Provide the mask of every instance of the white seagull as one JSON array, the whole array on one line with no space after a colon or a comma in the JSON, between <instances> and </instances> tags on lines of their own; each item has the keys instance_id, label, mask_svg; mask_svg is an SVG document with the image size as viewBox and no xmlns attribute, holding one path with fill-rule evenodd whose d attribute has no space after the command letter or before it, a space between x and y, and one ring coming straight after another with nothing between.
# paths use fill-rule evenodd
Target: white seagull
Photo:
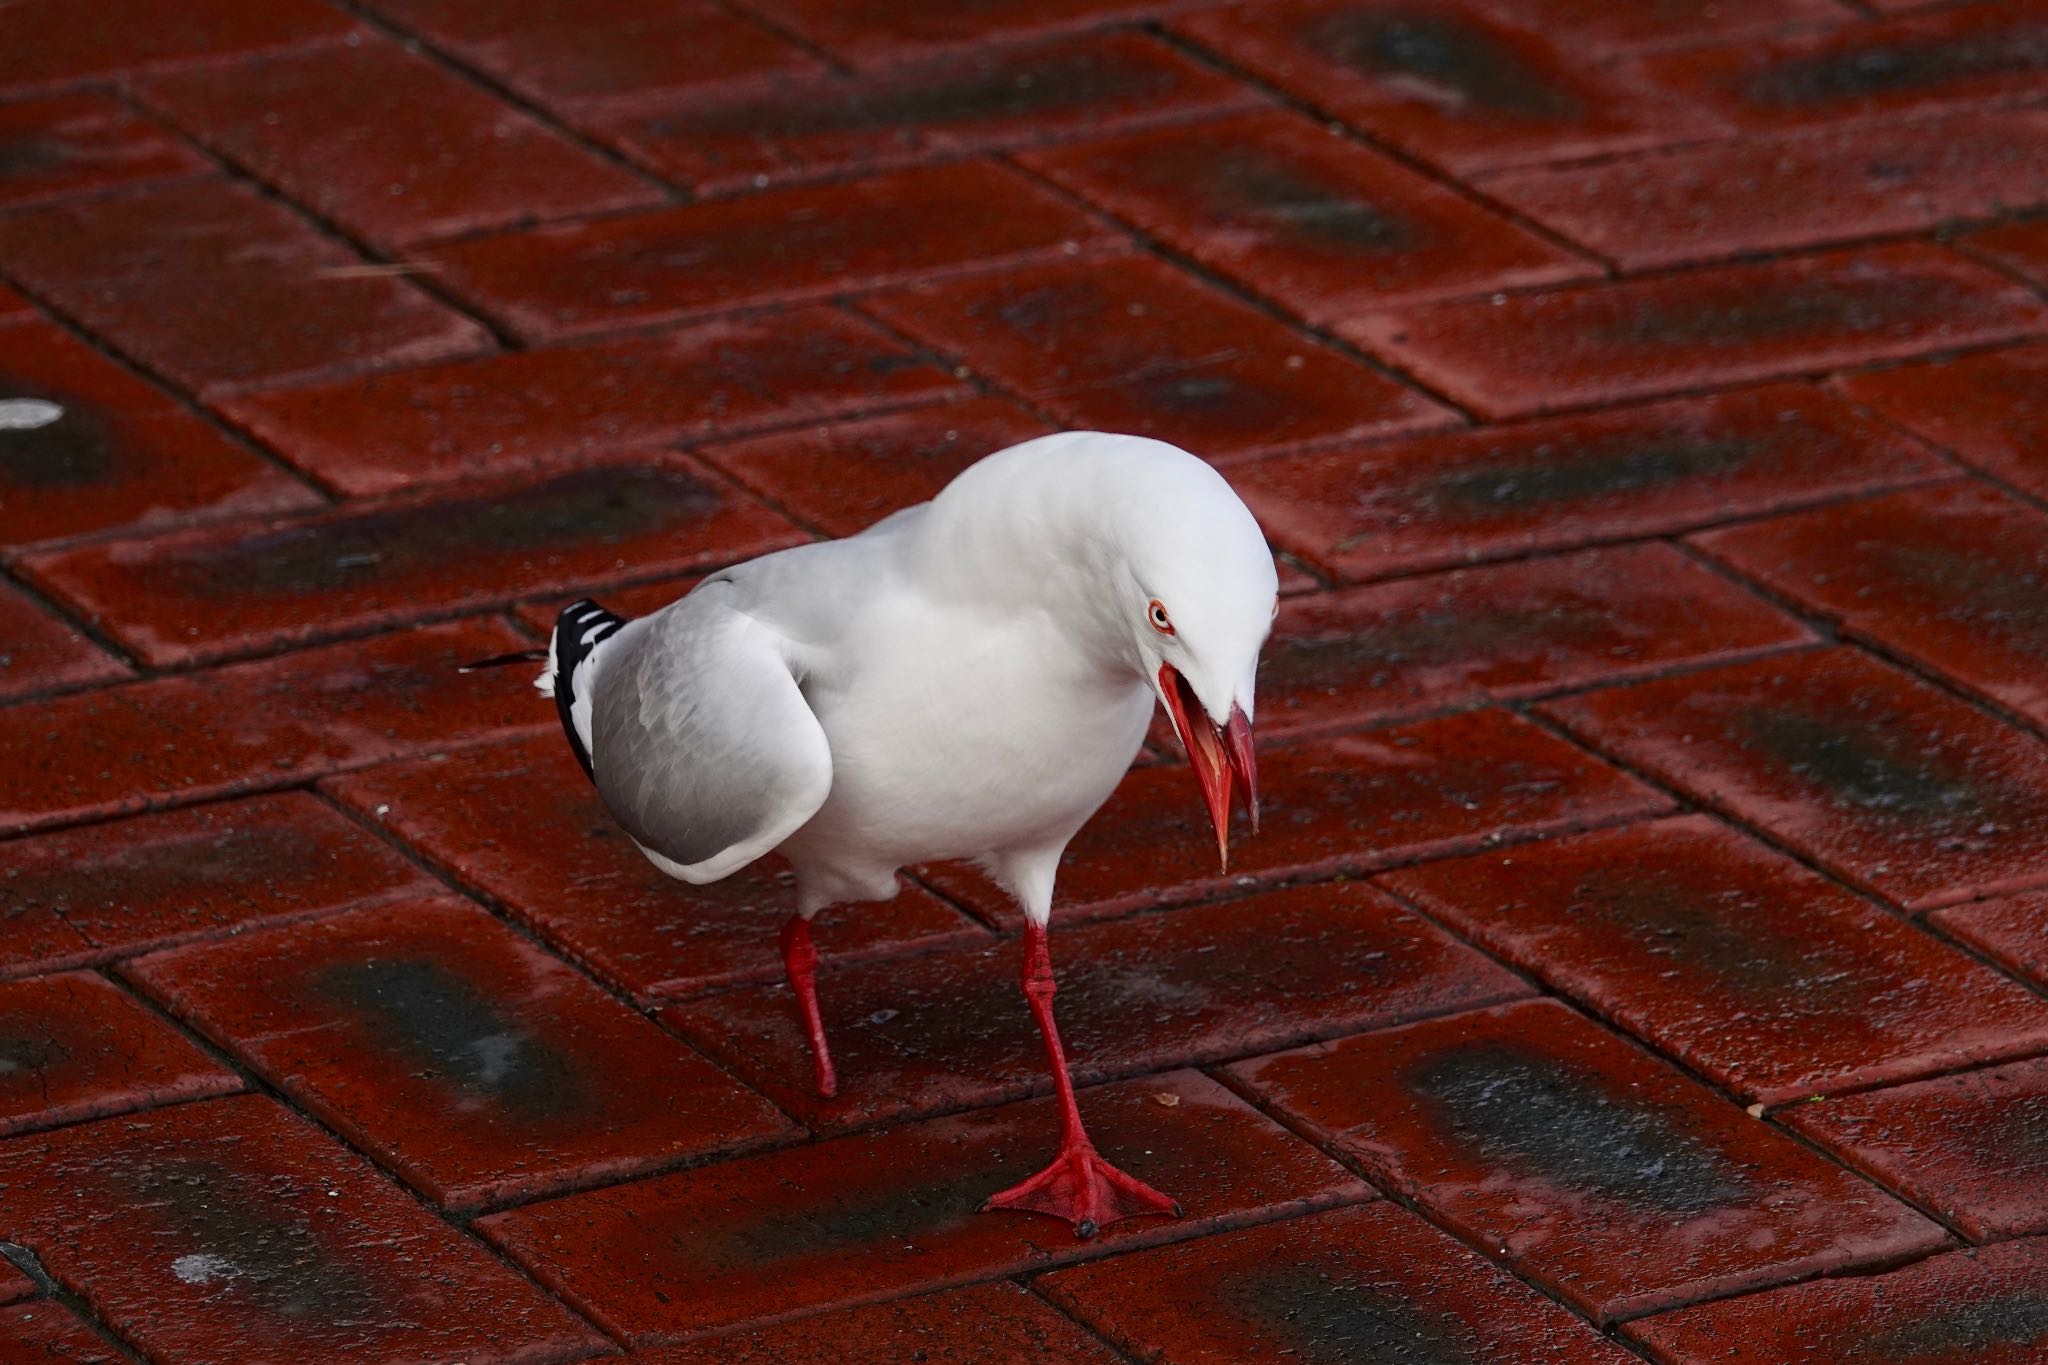
<instances>
[{"instance_id":1,"label":"white seagull","mask_svg":"<svg viewBox=\"0 0 2048 1365\"><path fill-rule=\"evenodd\" d=\"M1059 1154L1046 1169L983 1204L1064 1217L1084 1236L1121 1217L1179 1211L1173 1201L1103 1160L1084 1131L1052 1013L1054 982L1046 931L1063 847L1112 792L1140 748L1157 697L1185 746L1225 857L1235 778L1257 828L1253 728L1256 661L1277 610L1276 567L1258 524L1221 475L1190 453L1153 439L1075 431L1029 441L980 459L929 502L901 510L853 537L780 551L712 575L671 606L630 622L586 600L560 613L537 686L556 700L568 740L613 815L658 868L689 884L714 882L775 851L794 867L800 903L780 936L786 969L809 1035L820 1093L837 1088L817 1001L809 922L824 907L893 897L899 867L950 858L977 862L1018 902L1026 918L1023 988L1044 1038L1064 1120Z\"/></svg>"}]
</instances>

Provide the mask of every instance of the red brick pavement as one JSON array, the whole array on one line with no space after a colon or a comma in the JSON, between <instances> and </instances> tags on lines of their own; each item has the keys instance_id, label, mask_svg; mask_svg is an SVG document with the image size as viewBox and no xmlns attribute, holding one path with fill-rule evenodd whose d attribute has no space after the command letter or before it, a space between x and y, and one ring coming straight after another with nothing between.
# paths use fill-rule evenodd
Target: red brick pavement
<instances>
[{"instance_id":1,"label":"red brick pavement","mask_svg":"<svg viewBox=\"0 0 2048 1365\"><path fill-rule=\"evenodd\" d=\"M1896 1361L2048 1359L2048 45L2043 0L453 0L16 0L0 13L0 1360L693 1361ZM1083 1241L1031 1215L974 1213L1049 1137L1048 1088L1014 984L1017 916L972 869L910 868L897 899L820 922L822 1008L840 1041L841 1097L813 1099L773 939L789 890L771 865L701 889L669 882L611 826L522 675L454 673L458 661L528 645L577 593L648 611L733 559L867 525L1005 443L1084 424L1167 436L1224 466L1280 551L1286 600L1264 670L1266 826L1218 876L1168 737L1074 844L1058 893L1070 1042L1103 1148L1187 1206Z\"/></svg>"}]
</instances>

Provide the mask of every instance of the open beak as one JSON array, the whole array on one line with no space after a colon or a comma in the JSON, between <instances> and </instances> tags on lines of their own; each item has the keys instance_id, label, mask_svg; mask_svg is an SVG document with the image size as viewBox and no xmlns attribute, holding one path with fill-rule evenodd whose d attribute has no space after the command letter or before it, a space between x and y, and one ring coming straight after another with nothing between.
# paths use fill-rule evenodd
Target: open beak
<instances>
[{"instance_id":1,"label":"open beak","mask_svg":"<svg viewBox=\"0 0 2048 1365\"><path fill-rule=\"evenodd\" d=\"M1234 779L1242 782L1253 831L1258 829L1257 772L1251 724L1241 707L1233 705L1227 724L1218 726L1209 717L1185 678L1170 664L1160 664L1159 687L1177 733L1189 757L1216 832L1220 861L1227 870L1229 829Z\"/></svg>"}]
</instances>

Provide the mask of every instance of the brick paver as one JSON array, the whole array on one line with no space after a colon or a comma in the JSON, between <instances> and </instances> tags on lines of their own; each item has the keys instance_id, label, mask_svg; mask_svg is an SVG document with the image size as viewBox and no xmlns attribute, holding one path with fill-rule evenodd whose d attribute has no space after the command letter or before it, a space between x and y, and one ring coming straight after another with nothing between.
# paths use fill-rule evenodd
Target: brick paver
<instances>
[{"instance_id":1,"label":"brick paver","mask_svg":"<svg viewBox=\"0 0 2048 1365\"><path fill-rule=\"evenodd\" d=\"M0 0L0 1329L0 1359L778 1362L890 1360L1621 1362L2034 1361L2048 1350L2048 689L2048 11L2036 0L1206 0ZM646 614L732 561L870 525L1005 444L1084 425L1165 437L1217 463L1269 533L1284 595L1258 689L1262 819L1219 869L1191 775L1165 725L1062 864L1051 950L1083 1109L1105 1154L1185 1204L1080 1241L1051 1219L974 1210L1052 1150L1057 1115L1023 998L1015 906L972 866L906 868L894 899L821 915L817 983L842 1089L818 1099L777 943L793 889L773 860L702 888L668 879L610 821L524 667L462 674L458 664L535 646L575 595Z\"/></svg>"}]
</instances>

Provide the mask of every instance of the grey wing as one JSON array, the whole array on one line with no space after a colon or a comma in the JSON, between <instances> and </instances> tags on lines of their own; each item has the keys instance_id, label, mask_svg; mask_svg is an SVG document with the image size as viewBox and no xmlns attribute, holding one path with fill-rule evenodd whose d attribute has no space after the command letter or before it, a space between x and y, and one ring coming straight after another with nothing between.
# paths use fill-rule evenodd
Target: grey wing
<instances>
[{"instance_id":1,"label":"grey wing","mask_svg":"<svg viewBox=\"0 0 2048 1365\"><path fill-rule=\"evenodd\" d=\"M609 808L644 851L670 874L696 884L718 880L771 850L811 818L827 797L833 777L829 743L790 669L784 637L730 605L730 591L714 582L651 617L609 651L592 689L593 777Z\"/></svg>"}]
</instances>

